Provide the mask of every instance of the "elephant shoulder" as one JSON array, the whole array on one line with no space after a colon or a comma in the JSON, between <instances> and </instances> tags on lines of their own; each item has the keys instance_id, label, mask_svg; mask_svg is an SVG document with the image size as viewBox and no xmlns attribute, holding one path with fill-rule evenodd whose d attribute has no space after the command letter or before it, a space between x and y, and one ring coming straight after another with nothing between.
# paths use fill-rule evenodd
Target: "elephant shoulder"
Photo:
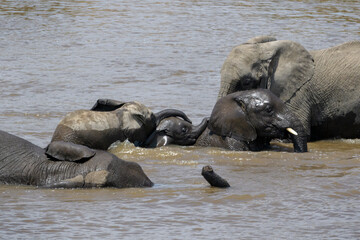
<instances>
[{"instance_id":1,"label":"elephant shoulder","mask_svg":"<svg viewBox=\"0 0 360 240\"><path fill-rule=\"evenodd\" d=\"M45 150L45 154L52 160L59 161L80 162L84 162L92 158L96 153L96 151L85 146L63 141L54 141L49 144Z\"/></svg>"}]
</instances>

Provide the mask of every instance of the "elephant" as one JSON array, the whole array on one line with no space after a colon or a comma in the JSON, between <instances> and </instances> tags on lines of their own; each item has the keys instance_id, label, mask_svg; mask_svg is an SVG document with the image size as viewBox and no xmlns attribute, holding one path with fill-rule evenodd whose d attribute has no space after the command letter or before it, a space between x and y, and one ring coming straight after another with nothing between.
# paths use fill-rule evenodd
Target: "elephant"
<instances>
[{"instance_id":1,"label":"elephant","mask_svg":"<svg viewBox=\"0 0 360 240\"><path fill-rule=\"evenodd\" d=\"M170 117L162 120L159 124L154 132L150 136L146 141L143 147L152 148L164 146L172 144L185 146L194 145L197 140L202 133L206 129L208 122L209 118L204 118L202 122L198 126L194 126L190 123L182 119L175 117Z\"/></svg>"},{"instance_id":2,"label":"elephant","mask_svg":"<svg viewBox=\"0 0 360 240\"><path fill-rule=\"evenodd\" d=\"M305 130L296 116L287 108L283 102L270 91L266 89L255 89L245 91L235 92L219 99L216 103L212 111L210 118L204 118L201 124L195 127L181 119L173 118L164 119L158 126L162 126L161 131L157 132L151 142L151 146L160 146L172 144L189 145L208 147L216 147L239 151L243 150L252 151L257 151L266 149L270 140L276 138L287 138L290 132L293 143L295 152L307 152L307 138ZM199 136L194 142L194 136Z\"/></svg>"},{"instance_id":3,"label":"elephant","mask_svg":"<svg viewBox=\"0 0 360 240\"><path fill-rule=\"evenodd\" d=\"M68 142L59 141L55 141L51 143L44 149L37 146L24 139L18 137L0 130L0 183L9 184L18 184L31 185L49 188L75 188L108 187L122 188L133 187L149 187L154 186L152 182L146 175L138 163L125 161L106 151L90 149L88 147Z\"/></svg>"},{"instance_id":4,"label":"elephant","mask_svg":"<svg viewBox=\"0 0 360 240\"><path fill-rule=\"evenodd\" d=\"M61 141L70 142L86 146L95 149L106 150L113 142L128 140L138 146L143 145L147 139L162 119L174 116L182 117L186 122L191 122L189 118L181 111L174 109L166 109L154 114L151 110L142 104L136 101L130 102L122 102L110 99L99 99L93 107L89 110L79 110L69 113L60 121L53 134L51 141Z\"/></svg>"},{"instance_id":5,"label":"elephant","mask_svg":"<svg viewBox=\"0 0 360 240\"><path fill-rule=\"evenodd\" d=\"M309 140L315 140L331 138L360 138L360 41L347 42L327 49L308 51L298 43L286 40L280 40L267 36L254 37L244 44L234 47L225 60L221 70L221 81L218 99L233 92L258 88L269 89L285 103L289 109L293 111L303 124Z\"/></svg>"}]
</instances>

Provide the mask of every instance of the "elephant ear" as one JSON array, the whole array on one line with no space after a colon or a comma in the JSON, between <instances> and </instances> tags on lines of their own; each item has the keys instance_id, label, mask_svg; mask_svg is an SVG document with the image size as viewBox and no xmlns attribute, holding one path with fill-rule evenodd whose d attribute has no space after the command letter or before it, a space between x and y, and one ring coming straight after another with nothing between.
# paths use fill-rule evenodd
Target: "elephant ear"
<instances>
[{"instance_id":1,"label":"elephant ear","mask_svg":"<svg viewBox=\"0 0 360 240\"><path fill-rule=\"evenodd\" d=\"M273 37L269 36L258 36L256 37L255 37L247 41L245 44L250 44L263 43L267 42L276 41L277 39Z\"/></svg>"},{"instance_id":2,"label":"elephant ear","mask_svg":"<svg viewBox=\"0 0 360 240\"><path fill-rule=\"evenodd\" d=\"M49 144L45 150L45 154L51 158L53 160L59 161L80 162L84 162L88 160L93 157L96 153L95 151L85 146L76 144L70 142L58 141L54 141Z\"/></svg>"},{"instance_id":3,"label":"elephant ear","mask_svg":"<svg viewBox=\"0 0 360 240\"><path fill-rule=\"evenodd\" d=\"M214 107L209 121L208 128L217 135L224 137L230 137L240 141L247 141L247 142L255 140L257 138L257 134L255 129L250 123L247 118L246 111L246 106L234 94L230 94L218 100Z\"/></svg>"},{"instance_id":4,"label":"elephant ear","mask_svg":"<svg viewBox=\"0 0 360 240\"><path fill-rule=\"evenodd\" d=\"M164 119L158 124L156 128L156 132L160 133L161 132L167 135L171 136L173 135L171 131L170 130L175 122L177 118L175 117L170 117L165 119Z\"/></svg>"},{"instance_id":5,"label":"elephant ear","mask_svg":"<svg viewBox=\"0 0 360 240\"><path fill-rule=\"evenodd\" d=\"M117 109L123 106L126 102L116 101L118 100L106 99L98 99L94 106L90 109L93 111L112 111Z\"/></svg>"},{"instance_id":6,"label":"elephant ear","mask_svg":"<svg viewBox=\"0 0 360 240\"><path fill-rule=\"evenodd\" d=\"M311 54L300 44L292 41L284 40L272 41L259 44L260 47L261 59L269 62L267 83L265 83L266 88L271 90L274 94L278 96L285 102L289 101L303 85L310 81L314 73L315 64Z\"/></svg>"}]
</instances>

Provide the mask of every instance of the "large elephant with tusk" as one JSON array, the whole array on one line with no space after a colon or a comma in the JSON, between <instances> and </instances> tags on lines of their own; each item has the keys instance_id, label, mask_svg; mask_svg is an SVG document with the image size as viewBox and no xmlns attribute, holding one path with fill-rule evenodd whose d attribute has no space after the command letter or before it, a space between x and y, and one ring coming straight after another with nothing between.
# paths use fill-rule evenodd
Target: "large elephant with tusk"
<instances>
[{"instance_id":1,"label":"large elephant with tusk","mask_svg":"<svg viewBox=\"0 0 360 240\"><path fill-rule=\"evenodd\" d=\"M283 101L293 111L303 124L307 134L312 140L341 137L346 138L360 138L360 41L348 42L331 48L313 51L308 51L298 43L286 40L277 40L272 37L263 36L251 39L247 42L233 48L224 63L221 70L221 84L218 98L237 91L259 88L269 89Z\"/></svg>"}]
</instances>

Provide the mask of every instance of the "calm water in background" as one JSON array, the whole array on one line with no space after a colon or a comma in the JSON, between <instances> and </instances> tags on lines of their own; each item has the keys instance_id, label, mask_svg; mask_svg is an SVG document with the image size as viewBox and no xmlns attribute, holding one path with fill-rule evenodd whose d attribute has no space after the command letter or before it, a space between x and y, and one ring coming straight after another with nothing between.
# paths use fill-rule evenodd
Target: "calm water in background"
<instances>
[{"instance_id":1,"label":"calm water in background","mask_svg":"<svg viewBox=\"0 0 360 240\"><path fill-rule=\"evenodd\" d=\"M270 35L299 42L309 50L329 47L349 40L360 39L360 2L356 1L174 1L167 0L152 1L0 1L0 83L1 89L0 128L45 148L57 124L66 113L78 109L88 109L100 98L111 98L125 101L138 100L156 111L166 108L177 108L185 111L196 124L211 113L219 89L221 65L232 47L258 35ZM166 147L158 149L138 149L129 144L116 145L111 151L124 159L138 162L156 185L149 189L125 189L47 190L24 186L0 186L0 236L6 238L69 238L188 239L192 237L196 239L356 239L360 238L360 140L320 141L309 145L310 153L298 154L287 152L235 152L209 148L183 147ZM202 166L211 164L217 172L229 181L232 187L225 190L210 188L200 174Z\"/></svg>"}]
</instances>

